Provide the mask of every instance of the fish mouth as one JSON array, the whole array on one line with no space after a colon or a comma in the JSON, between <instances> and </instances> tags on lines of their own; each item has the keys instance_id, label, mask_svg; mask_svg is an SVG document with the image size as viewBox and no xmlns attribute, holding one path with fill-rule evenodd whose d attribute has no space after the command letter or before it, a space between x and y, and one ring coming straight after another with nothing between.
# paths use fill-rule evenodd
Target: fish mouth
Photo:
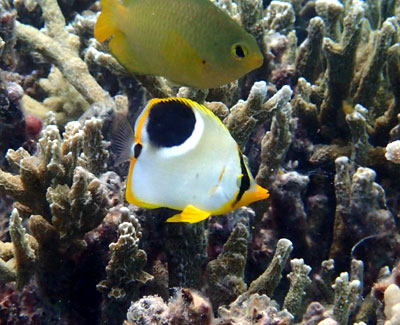
<instances>
[{"instance_id":1,"label":"fish mouth","mask_svg":"<svg viewBox=\"0 0 400 325\"><path fill-rule=\"evenodd\" d=\"M255 68L257 68L263 65L264 59L263 55L261 53L258 55L254 56L253 60L252 60L254 64Z\"/></svg>"}]
</instances>

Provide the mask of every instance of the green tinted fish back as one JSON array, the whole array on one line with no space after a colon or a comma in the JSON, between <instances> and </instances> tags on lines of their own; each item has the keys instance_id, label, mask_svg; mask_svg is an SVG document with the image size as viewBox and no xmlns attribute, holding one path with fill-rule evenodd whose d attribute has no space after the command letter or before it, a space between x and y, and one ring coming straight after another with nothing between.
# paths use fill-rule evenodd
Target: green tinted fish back
<instances>
[{"instance_id":1,"label":"green tinted fish back","mask_svg":"<svg viewBox=\"0 0 400 325\"><path fill-rule=\"evenodd\" d=\"M136 73L162 75L181 84L193 85L203 88L213 86L212 80L221 79L218 83L226 83L225 79L235 79L236 74L243 74L241 70L236 73L231 69L237 69L228 60L232 60L230 51L232 44L239 41L250 43L251 51L259 51L254 39L225 13L208 0L176 0L172 1L160 0L126 0L123 5L116 0L102 0L104 17L113 17L109 28L116 39L111 41L110 46L112 52L121 63L129 70ZM106 20L100 17L95 30L105 29L104 24ZM249 71L255 67L244 67ZM112 14L104 11L111 10ZM96 36L100 40L105 38Z\"/></svg>"}]
</instances>

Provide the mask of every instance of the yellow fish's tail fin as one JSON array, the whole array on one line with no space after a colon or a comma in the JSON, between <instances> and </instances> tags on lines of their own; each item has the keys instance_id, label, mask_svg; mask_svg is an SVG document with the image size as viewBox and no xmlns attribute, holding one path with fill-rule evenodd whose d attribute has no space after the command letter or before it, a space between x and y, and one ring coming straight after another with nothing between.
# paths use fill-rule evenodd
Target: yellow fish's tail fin
<instances>
[{"instance_id":1,"label":"yellow fish's tail fin","mask_svg":"<svg viewBox=\"0 0 400 325\"><path fill-rule=\"evenodd\" d=\"M109 38L114 35L117 30L117 21L115 15L116 7L121 6L118 0L101 0L102 10L100 15L96 23L94 34L95 38L100 42L103 42Z\"/></svg>"},{"instance_id":2,"label":"yellow fish's tail fin","mask_svg":"<svg viewBox=\"0 0 400 325\"><path fill-rule=\"evenodd\" d=\"M179 214L175 215L172 217L167 219L167 222L179 222L196 223L202 221L206 219L211 215L209 212L198 209L192 205L189 205L185 207L185 209Z\"/></svg>"}]
</instances>

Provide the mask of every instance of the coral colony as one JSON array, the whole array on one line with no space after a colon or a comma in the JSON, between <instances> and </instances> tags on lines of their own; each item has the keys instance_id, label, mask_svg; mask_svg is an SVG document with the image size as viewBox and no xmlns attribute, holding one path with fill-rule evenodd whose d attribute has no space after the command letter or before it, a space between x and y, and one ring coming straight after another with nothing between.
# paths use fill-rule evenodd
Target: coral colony
<instances>
[{"instance_id":1,"label":"coral colony","mask_svg":"<svg viewBox=\"0 0 400 325\"><path fill-rule=\"evenodd\" d=\"M254 37L264 57L263 65L237 81L212 89L181 88L161 77L129 74L110 53L107 44L95 41L93 31L101 8L100 1L0 0L0 323L5 324L317 324L400 324L400 286L398 218L400 214L400 5L398 1L374 0L320 0L312 1L212 0ZM177 212L164 208L150 210L130 205L124 200L128 164L116 165L112 142L113 121L120 113L133 122L150 98L186 97L205 105L223 121L244 154L256 182L270 191L270 198L196 224L170 224L164 221Z\"/></svg>"}]
</instances>

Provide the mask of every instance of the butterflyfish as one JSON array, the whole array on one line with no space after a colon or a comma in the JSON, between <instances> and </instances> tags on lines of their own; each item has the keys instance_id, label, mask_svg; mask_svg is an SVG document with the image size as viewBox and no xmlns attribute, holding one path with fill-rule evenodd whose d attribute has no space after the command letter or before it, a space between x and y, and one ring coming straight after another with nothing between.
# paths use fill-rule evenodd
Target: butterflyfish
<instances>
[{"instance_id":1,"label":"butterflyfish","mask_svg":"<svg viewBox=\"0 0 400 325\"><path fill-rule=\"evenodd\" d=\"M94 36L99 42L103 42L110 38L109 47L111 52L116 58L128 71L138 74L146 74L163 76L177 84L200 88L214 88L235 80L262 65L263 57L254 37L248 33L226 13L219 8L209 0L101 0L102 10L95 27Z\"/></svg>"},{"instance_id":2,"label":"butterflyfish","mask_svg":"<svg viewBox=\"0 0 400 325\"><path fill-rule=\"evenodd\" d=\"M183 211L166 220L170 222L182 222L195 223L206 219L210 216L223 214L256 201L268 198L270 192L256 184L243 155L239 147L223 123L206 107L188 99L180 98L168 98L166 99L152 99L137 118L133 131L128 121L120 127L121 133L117 144L122 150L120 155L131 160L127 181L126 196L127 201L140 207L151 208L165 207Z\"/></svg>"}]
</instances>

